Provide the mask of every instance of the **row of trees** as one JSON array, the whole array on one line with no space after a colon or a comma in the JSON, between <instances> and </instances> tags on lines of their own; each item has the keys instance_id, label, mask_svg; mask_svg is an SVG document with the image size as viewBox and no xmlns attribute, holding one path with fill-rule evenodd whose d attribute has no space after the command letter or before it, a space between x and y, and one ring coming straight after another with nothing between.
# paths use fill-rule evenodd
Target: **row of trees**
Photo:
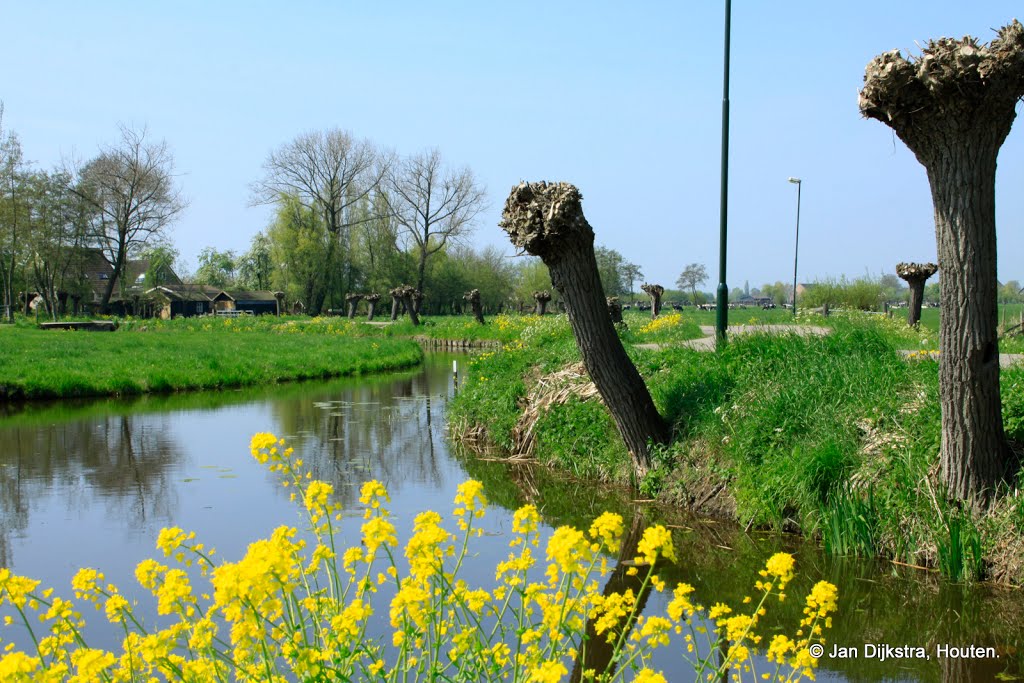
<instances>
[{"instance_id":1,"label":"row of trees","mask_svg":"<svg viewBox=\"0 0 1024 683\"><path fill-rule=\"evenodd\" d=\"M486 206L486 193L469 168L448 168L436 149L401 158L339 129L302 134L271 153L264 164L264 176L253 185L253 202L275 206L274 219L265 231L255 237L249 251L236 261L212 250L204 252L197 275L212 282L230 274L232 264L246 281L265 281L304 303L312 314L339 307L345 296L354 292L383 292L402 282L411 283L425 295L423 310L441 312L462 308L465 290L479 288L484 309L493 311L510 302L528 303L533 291L552 289L546 271L533 260L509 263L494 249L472 250L466 245L478 215ZM599 249L602 279L609 296L629 293L642 275L639 268L612 249Z\"/></svg>"},{"instance_id":2,"label":"row of trees","mask_svg":"<svg viewBox=\"0 0 1024 683\"><path fill-rule=\"evenodd\" d=\"M506 259L495 249L474 250L466 244L477 216L486 205L485 193L469 168L449 169L436 149L403 158L335 129L303 134L272 152L265 161L263 177L252 185L253 203L274 205L272 222L252 239L248 250L241 254L209 247L200 252L197 270L186 278L217 287L285 291L289 301L300 301L314 314L342 306L346 295L356 292L384 292L400 283L409 282L425 294L424 311L445 312L462 308L465 290L478 288L485 311L494 311L509 304L533 307L532 292L553 289L547 271L535 258ZM95 298L102 312L135 283L126 278L128 259L148 259L147 287L162 283L160 274L172 271L179 256L169 238L169 228L186 206L176 183L173 158L165 142L148 141L146 131L122 127L118 143L101 148L97 156L84 163L67 163L48 172L25 162L17 135L4 129L0 105L0 277L3 309L8 318L19 305L19 293L38 292L54 316L67 299ZM603 286L609 296L633 295L644 273L614 249L597 248ZM95 274L87 256L99 254L111 271L98 292Z\"/></svg>"},{"instance_id":3,"label":"row of trees","mask_svg":"<svg viewBox=\"0 0 1024 683\"><path fill-rule=\"evenodd\" d=\"M175 183L173 159L165 143L147 142L146 131L121 127L119 142L101 149L98 155L84 163L69 163L51 170L38 169L25 160L17 134L3 129L3 109L0 105L0 274L3 312L11 320L21 292L38 292L53 315L71 298L78 299L93 295L93 288L87 280L90 268L88 254L98 254L113 270L100 294L99 309L106 310L118 286L124 290L126 284L124 276L129 257L160 246L160 240L186 205Z\"/></svg>"}]
</instances>

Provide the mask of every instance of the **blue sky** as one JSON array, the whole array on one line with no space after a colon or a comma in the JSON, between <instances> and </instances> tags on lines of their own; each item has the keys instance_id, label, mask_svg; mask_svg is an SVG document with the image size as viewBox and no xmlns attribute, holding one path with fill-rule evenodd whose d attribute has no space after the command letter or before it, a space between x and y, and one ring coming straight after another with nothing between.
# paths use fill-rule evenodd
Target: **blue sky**
<instances>
[{"instance_id":1,"label":"blue sky","mask_svg":"<svg viewBox=\"0 0 1024 683\"><path fill-rule=\"evenodd\" d=\"M721 103L724 1L642 3L336 2L243 3L7 2L0 12L6 27L0 46L0 99L6 104L4 126L20 135L26 157L47 168L72 155L87 158L117 139L117 124L142 125L171 147L189 207L174 229L172 239L190 265L204 246L241 251L270 218L269 208L249 206L250 189L268 152L305 131L339 127L405 155L436 146L450 165L471 167L488 190L490 208L481 215L472 242L513 251L497 224L506 194L520 180L566 180L579 186L598 241L641 265L648 280L671 286L686 263L703 262L717 282ZM796 190L787 177L803 178L799 279L892 272L898 260L935 260L932 208L924 170L886 126L860 118L856 103L865 65L876 54L896 47L908 52L932 36L973 34L987 41L1021 10L1020 2L733 2L729 286L792 279ZM999 278L1024 280L1024 134L1019 121L1000 152L997 191Z\"/></svg>"}]
</instances>

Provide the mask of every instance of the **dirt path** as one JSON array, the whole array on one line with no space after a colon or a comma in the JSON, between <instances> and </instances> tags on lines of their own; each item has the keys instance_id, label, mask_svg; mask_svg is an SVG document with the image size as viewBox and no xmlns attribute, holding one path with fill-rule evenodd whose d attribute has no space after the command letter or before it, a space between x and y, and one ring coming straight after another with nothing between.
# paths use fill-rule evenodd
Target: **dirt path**
<instances>
[{"instance_id":1,"label":"dirt path","mask_svg":"<svg viewBox=\"0 0 1024 683\"><path fill-rule=\"evenodd\" d=\"M728 335L739 335L755 333L780 334L797 334L803 336L823 336L831 333L831 328L803 325L737 325L728 327ZM716 341L715 326L701 326L701 331L705 336L701 338L685 341L678 344L680 346L691 348L701 351L713 351L716 347ZM655 343L636 344L636 348L652 350L659 350L668 345Z\"/></svg>"},{"instance_id":2,"label":"dirt path","mask_svg":"<svg viewBox=\"0 0 1024 683\"><path fill-rule=\"evenodd\" d=\"M831 329L825 327L801 325L740 325L728 327L728 335L738 335L756 333L781 334L795 333L804 336L823 336L831 333ZM715 327L711 326L701 326L701 331L705 336L700 338L682 342L677 345L702 351L713 351L716 347ZM1001 353L999 356L1000 368L1007 368L1024 362L1024 354L1013 354ZM669 345L654 343L635 344L636 348L651 350L659 350ZM909 350L898 350L903 357L907 357L915 351Z\"/></svg>"}]
</instances>

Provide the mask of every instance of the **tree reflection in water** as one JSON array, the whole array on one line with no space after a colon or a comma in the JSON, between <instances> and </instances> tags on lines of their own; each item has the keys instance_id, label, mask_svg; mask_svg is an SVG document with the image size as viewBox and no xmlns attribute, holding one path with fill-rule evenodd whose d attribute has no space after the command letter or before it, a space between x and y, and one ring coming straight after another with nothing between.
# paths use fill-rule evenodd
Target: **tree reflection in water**
<instances>
[{"instance_id":1,"label":"tree reflection in water","mask_svg":"<svg viewBox=\"0 0 1024 683\"><path fill-rule=\"evenodd\" d=\"M0 427L0 562L4 566L13 566L9 535L27 530L32 505L55 490L60 491L69 510L87 509L96 497L103 501L107 516L130 528L141 528L151 521L159 523L170 519L176 504L175 490L169 483L169 474L182 455L165 421L143 420L137 424L134 416L128 414L48 425L44 428L34 425Z\"/></svg>"},{"instance_id":2,"label":"tree reflection in water","mask_svg":"<svg viewBox=\"0 0 1024 683\"><path fill-rule=\"evenodd\" d=\"M305 468L316 478L331 482L335 487L337 501L348 509L356 504L360 485L369 478L381 481L393 492L410 483L438 489L444 485L444 469L434 441L441 437L434 430L443 430L443 411L450 388L450 374L445 363L431 363L424 371L383 382L368 382L305 401L274 402L272 409L278 431L302 456Z\"/></svg>"}]
</instances>

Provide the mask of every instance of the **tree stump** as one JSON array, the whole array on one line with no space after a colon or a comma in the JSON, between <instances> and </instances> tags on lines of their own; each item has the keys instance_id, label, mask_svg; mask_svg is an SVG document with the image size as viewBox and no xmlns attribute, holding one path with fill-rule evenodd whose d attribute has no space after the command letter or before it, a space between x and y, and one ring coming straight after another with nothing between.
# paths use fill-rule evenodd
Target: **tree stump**
<instances>
[{"instance_id":1,"label":"tree stump","mask_svg":"<svg viewBox=\"0 0 1024 683\"><path fill-rule=\"evenodd\" d=\"M668 427L657 411L645 384L624 349L609 316L594 251L594 232L583 215L580 192L571 183L520 183L513 188L506 201L500 226L507 232L513 245L541 258L549 269L552 283L565 303L569 321L586 369L613 418L631 456L635 481L638 485L651 467L649 443L666 443L670 434Z\"/></svg>"},{"instance_id":2,"label":"tree stump","mask_svg":"<svg viewBox=\"0 0 1024 683\"><path fill-rule=\"evenodd\" d=\"M411 298L412 304L412 310L417 316L421 311L422 303L425 297L423 293L418 289L412 288Z\"/></svg>"},{"instance_id":3,"label":"tree stump","mask_svg":"<svg viewBox=\"0 0 1024 683\"><path fill-rule=\"evenodd\" d=\"M1001 29L989 45L981 45L974 37L930 39L919 57L905 59L897 49L877 56L867 66L859 99L860 113L890 126L926 169L933 200L939 265L942 269L940 333L941 472L949 494L978 508L987 506L1000 482L1011 475L1016 464L1004 435L1000 403L996 264L995 177L997 154L1014 121L1018 101L1024 96L1024 27L1016 20Z\"/></svg>"},{"instance_id":4,"label":"tree stump","mask_svg":"<svg viewBox=\"0 0 1024 683\"><path fill-rule=\"evenodd\" d=\"M535 313L536 315L541 316L545 315L547 306L552 297L548 291L541 290L539 291L534 291L532 295L536 302Z\"/></svg>"},{"instance_id":5,"label":"tree stump","mask_svg":"<svg viewBox=\"0 0 1024 683\"><path fill-rule=\"evenodd\" d=\"M926 281L939 269L936 263L907 263L897 263L896 272L899 277L907 282L910 292L908 308L908 325L916 327L920 319L923 301L923 294Z\"/></svg>"},{"instance_id":6,"label":"tree stump","mask_svg":"<svg viewBox=\"0 0 1024 683\"><path fill-rule=\"evenodd\" d=\"M641 288L644 292L648 294L651 299L651 305L652 319L657 318L661 310L661 299L665 290L663 286L656 284L652 284L644 283Z\"/></svg>"},{"instance_id":7,"label":"tree stump","mask_svg":"<svg viewBox=\"0 0 1024 683\"><path fill-rule=\"evenodd\" d=\"M470 303L476 323L485 324L485 322L482 310L481 297L480 293L478 289L472 289L464 294L463 299Z\"/></svg>"}]
</instances>

